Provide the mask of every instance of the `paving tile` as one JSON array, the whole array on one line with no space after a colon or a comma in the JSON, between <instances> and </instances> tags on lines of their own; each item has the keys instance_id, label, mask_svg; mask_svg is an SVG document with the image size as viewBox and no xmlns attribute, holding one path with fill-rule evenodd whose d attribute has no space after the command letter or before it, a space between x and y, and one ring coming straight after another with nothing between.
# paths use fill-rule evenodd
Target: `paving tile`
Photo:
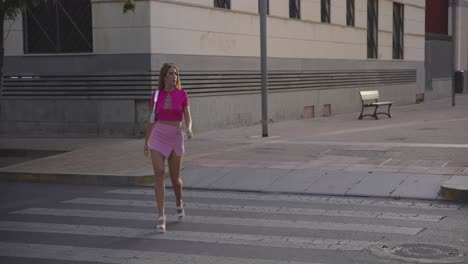
<instances>
[{"instance_id":1,"label":"paving tile","mask_svg":"<svg viewBox=\"0 0 468 264\"><path fill-rule=\"evenodd\" d=\"M200 188L206 188L214 182L228 173L232 168L216 167L193 166L191 167L187 167L182 170L181 175L183 182L185 187ZM166 182L170 183L170 180Z\"/></svg>"},{"instance_id":2,"label":"paving tile","mask_svg":"<svg viewBox=\"0 0 468 264\"><path fill-rule=\"evenodd\" d=\"M320 159L316 160L312 160L308 162L306 162L299 166L298 169L315 169L313 168L319 169L323 167L328 165L329 164L334 163L334 161L330 160L325 160Z\"/></svg>"},{"instance_id":3,"label":"paving tile","mask_svg":"<svg viewBox=\"0 0 468 264\"><path fill-rule=\"evenodd\" d=\"M263 191L265 190L282 176L288 173L288 170L275 169L241 168L233 168L226 174L222 177L215 181L210 184L206 187L217 189L242 190L259 191Z\"/></svg>"},{"instance_id":4,"label":"paving tile","mask_svg":"<svg viewBox=\"0 0 468 264\"><path fill-rule=\"evenodd\" d=\"M459 175L467 175L468 177L468 167L463 168L460 172L456 173Z\"/></svg>"},{"instance_id":5,"label":"paving tile","mask_svg":"<svg viewBox=\"0 0 468 264\"><path fill-rule=\"evenodd\" d=\"M428 167L416 166L408 166L400 168L398 172L403 173L426 173L429 169Z\"/></svg>"},{"instance_id":6,"label":"paving tile","mask_svg":"<svg viewBox=\"0 0 468 264\"><path fill-rule=\"evenodd\" d=\"M376 166L373 170L373 171L378 172L397 172L402 168L399 166L383 165L381 166Z\"/></svg>"},{"instance_id":7,"label":"paving tile","mask_svg":"<svg viewBox=\"0 0 468 264\"><path fill-rule=\"evenodd\" d=\"M437 175L415 174L408 176L396 189L391 196L399 197L414 198L431 199L435 199L438 197L440 189L442 183L451 178L449 176Z\"/></svg>"},{"instance_id":8,"label":"paving tile","mask_svg":"<svg viewBox=\"0 0 468 264\"><path fill-rule=\"evenodd\" d=\"M392 147L388 146L353 146L349 149L352 150L365 150L382 151L388 151L392 149Z\"/></svg>"},{"instance_id":9,"label":"paving tile","mask_svg":"<svg viewBox=\"0 0 468 264\"><path fill-rule=\"evenodd\" d=\"M346 167L345 171L356 172L366 172L373 171L376 166L375 165L367 164L357 164L353 165Z\"/></svg>"},{"instance_id":10,"label":"paving tile","mask_svg":"<svg viewBox=\"0 0 468 264\"><path fill-rule=\"evenodd\" d=\"M366 176L368 172L343 172L331 171L326 173L325 173L310 185L305 192L307 193L322 194L344 195L348 190Z\"/></svg>"},{"instance_id":11,"label":"paving tile","mask_svg":"<svg viewBox=\"0 0 468 264\"><path fill-rule=\"evenodd\" d=\"M385 165L389 166L406 167L411 165L412 163L412 161L410 160L405 160L393 158L391 160L385 163Z\"/></svg>"},{"instance_id":12,"label":"paving tile","mask_svg":"<svg viewBox=\"0 0 468 264\"><path fill-rule=\"evenodd\" d=\"M298 192L302 193L310 186L320 177L322 176L323 171L313 170L293 170L285 174L280 176L277 181L276 181L265 189L266 191L287 192Z\"/></svg>"},{"instance_id":13,"label":"paving tile","mask_svg":"<svg viewBox=\"0 0 468 264\"><path fill-rule=\"evenodd\" d=\"M349 164L342 164L338 163L336 164L329 164L323 167L323 169L334 170L344 170L350 166Z\"/></svg>"},{"instance_id":14,"label":"paving tile","mask_svg":"<svg viewBox=\"0 0 468 264\"><path fill-rule=\"evenodd\" d=\"M439 167L443 165L443 162L430 160L416 160L412 163L416 166L428 167L432 167L434 165L439 166Z\"/></svg>"},{"instance_id":15,"label":"paving tile","mask_svg":"<svg viewBox=\"0 0 468 264\"><path fill-rule=\"evenodd\" d=\"M425 172L429 174L450 175L453 175L458 173L464 168L458 167L431 167Z\"/></svg>"},{"instance_id":16,"label":"paving tile","mask_svg":"<svg viewBox=\"0 0 468 264\"><path fill-rule=\"evenodd\" d=\"M282 162L271 166L268 168L275 169L282 169L291 170L295 170L304 163L302 162Z\"/></svg>"},{"instance_id":17,"label":"paving tile","mask_svg":"<svg viewBox=\"0 0 468 264\"><path fill-rule=\"evenodd\" d=\"M374 173L369 173L358 183L352 186L346 194L352 195L375 196L381 196L386 197L391 196L392 192L410 175L408 174L393 173L379 172L372 172Z\"/></svg>"}]
</instances>

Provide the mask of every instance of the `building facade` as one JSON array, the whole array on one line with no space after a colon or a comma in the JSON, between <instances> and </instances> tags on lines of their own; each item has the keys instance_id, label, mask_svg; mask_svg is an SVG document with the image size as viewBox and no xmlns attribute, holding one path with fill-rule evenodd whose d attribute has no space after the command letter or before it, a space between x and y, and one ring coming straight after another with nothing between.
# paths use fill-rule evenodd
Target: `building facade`
<instances>
[{"instance_id":1,"label":"building facade","mask_svg":"<svg viewBox=\"0 0 468 264\"><path fill-rule=\"evenodd\" d=\"M453 71L464 71L464 89L462 92L468 92L468 0L457 0L455 8L452 10L453 0L426 0L426 94L435 98L451 96L452 91L451 87L452 83ZM453 47L453 32L455 32L455 44ZM453 21L453 10L455 10L455 24Z\"/></svg>"},{"instance_id":2,"label":"building facade","mask_svg":"<svg viewBox=\"0 0 468 264\"><path fill-rule=\"evenodd\" d=\"M151 89L155 88L159 67L165 62L174 62L180 66L182 85L189 93L195 131L257 124L261 120L260 71L259 4L253 0L138 0L135 13L122 14L122 1L106 0L57 0L50 3L47 10L31 10L15 21L6 24L5 63L5 86L1 94L0 133L8 135L120 136L141 136L144 131ZM399 104L410 104L420 100L423 94L432 93L434 98L445 93L426 89L425 66L425 0L269 0L267 24L268 81L269 91L268 103L269 118L274 121L303 118L305 109L313 107L315 116L320 116L326 107L334 113L359 111L361 104L358 91L378 89L385 100L391 100Z\"/></svg>"}]
</instances>

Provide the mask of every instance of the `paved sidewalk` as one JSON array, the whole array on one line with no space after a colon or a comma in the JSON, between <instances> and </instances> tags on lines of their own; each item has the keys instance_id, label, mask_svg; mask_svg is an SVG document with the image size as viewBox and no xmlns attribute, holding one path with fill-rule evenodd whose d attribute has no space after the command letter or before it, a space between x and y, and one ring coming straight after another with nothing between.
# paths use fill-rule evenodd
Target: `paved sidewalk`
<instances>
[{"instance_id":1,"label":"paved sidewalk","mask_svg":"<svg viewBox=\"0 0 468 264\"><path fill-rule=\"evenodd\" d=\"M468 200L468 101L468 95L457 95L457 107L451 107L451 100L447 99L406 106L394 106L391 118L357 120L358 113L335 115L329 117L279 122L269 125L270 138L261 138L261 126L211 131L196 134L194 139L185 143L187 151L183 165L184 186L189 188L315 194L458 200ZM152 168L149 160L142 155L143 139L101 139L0 138L0 150L34 150L67 151L63 153L6 166L0 169L0 180L73 183L80 184L138 185L148 185L152 183Z\"/></svg>"}]
</instances>

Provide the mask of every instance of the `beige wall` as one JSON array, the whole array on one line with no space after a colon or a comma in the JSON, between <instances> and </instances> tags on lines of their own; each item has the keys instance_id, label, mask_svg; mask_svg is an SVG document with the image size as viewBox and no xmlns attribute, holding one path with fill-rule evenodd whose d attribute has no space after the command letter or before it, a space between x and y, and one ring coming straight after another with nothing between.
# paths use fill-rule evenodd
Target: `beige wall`
<instances>
[{"instance_id":1,"label":"beige wall","mask_svg":"<svg viewBox=\"0 0 468 264\"><path fill-rule=\"evenodd\" d=\"M258 2L253 0L232 0L232 10L213 8L213 0L184 0L138 1L135 13L122 14L122 2L110 0L93 0L93 38L95 54L131 54L146 53L257 57L260 53L259 34ZM341 0L331 0L331 24L320 24L320 0L303 0L301 4L301 20L289 19L288 0L270 0L270 15L267 22L268 38L268 56L278 58L306 58L367 60L367 0L356 0L356 27L346 27L346 2ZM416 0L399 0L405 4L405 41L404 45L405 61L424 61L424 1ZM379 60L392 60L392 0L380 0L379 11ZM23 55L22 27L20 18L13 26L5 42L6 56ZM466 64L467 59L459 61Z\"/></svg>"},{"instance_id":2,"label":"beige wall","mask_svg":"<svg viewBox=\"0 0 468 264\"><path fill-rule=\"evenodd\" d=\"M404 54L405 60L418 61L424 61L425 51L424 52L425 44L425 12L424 8L419 7L410 5L405 5L404 16L404 31L405 35L404 40Z\"/></svg>"},{"instance_id":3,"label":"beige wall","mask_svg":"<svg viewBox=\"0 0 468 264\"><path fill-rule=\"evenodd\" d=\"M194 5L198 5L208 7L213 7L213 5L214 1L210 0L167 0L167 2L185 3Z\"/></svg>"},{"instance_id":4,"label":"beige wall","mask_svg":"<svg viewBox=\"0 0 468 264\"><path fill-rule=\"evenodd\" d=\"M289 16L289 1L279 0L270 0L269 5L270 12L270 16L276 16L286 18L290 17ZM318 1L316 0L312 0L309 2ZM304 16L305 14L301 12L302 13L301 16Z\"/></svg>"},{"instance_id":5,"label":"beige wall","mask_svg":"<svg viewBox=\"0 0 468 264\"><path fill-rule=\"evenodd\" d=\"M166 2L152 1L150 9L151 11L151 53L170 54L213 55L232 56L255 56L259 49L258 39L259 23L258 16L245 13L233 12L228 10L208 8L174 4ZM173 19L177 17L180 19Z\"/></svg>"},{"instance_id":6,"label":"beige wall","mask_svg":"<svg viewBox=\"0 0 468 264\"><path fill-rule=\"evenodd\" d=\"M379 11L379 59L388 60L392 60L393 57L392 52L393 16L393 2L397 2L405 4L404 9L404 61L424 61L425 23L425 13L424 4L415 5L415 3L420 3L424 1L402 1L380 0Z\"/></svg>"},{"instance_id":7,"label":"beige wall","mask_svg":"<svg viewBox=\"0 0 468 264\"><path fill-rule=\"evenodd\" d=\"M392 48L393 16L393 1L381 0L379 2L379 29L378 42L379 44L378 49L379 59L384 60L392 60Z\"/></svg>"},{"instance_id":8,"label":"beige wall","mask_svg":"<svg viewBox=\"0 0 468 264\"><path fill-rule=\"evenodd\" d=\"M304 20L309 21L320 22L321 20L320 7L320 0L310 0L308 1L301 1L301 19ZM288 17L290 13L287 13L284 17ZM289 6L287 6L287 10L289 10ZM285 4L289 4L289 1L285 1L288 2ZM333 23L333 18L332 21Z\"/></svg>"},{"instance_id":9,"label":"beige wall","mask_svg":"<svg viewBox=\"0 0 468 264\"><path fill-rule=\"evenodd\" d=\"M249 12L258 13L258 0L238 0L234 1L231 1L231 9L233 10L244 11ZM213 1L210 1L210 4L213 5Z\"/></svg>"},{"instance_id":10,"label":"beige wall","mask_svg":"<svg viewBox=\"0 0 468 264\"><path fill-rule=\"evenodd\" d=\"M136 11L122 14L122 1L94 0L92 8L94 51L95 54L124 54L147 53L151 52L150 31L150 15L149 10L150 2L144 1L137 1Z\"/></svg>"},{"instance_id":11,"label":"beige wall","mask_svg":"<svg viewBox=\"0 0 468 264\"><path fill-rule=\"evenodd\" d=\"M331 6L330 10L331 14L331 22L332 24L336 24L346 26L346 1L340 0L331 0ZM318 2L318 12L320 16L320 1L316 1Z\"/></svg>"},{"instance_id":12,"label":"beige wall","mask_svg":"<svg viewBox=\"0 0 468 264\"><path fill-rule=\"evenodd\" d=\"M236 0L232 2L232 10L216 9L212 8L212 2L194 1L184 0L198 6L182 4L175 1L151 1L151 49L152 53L205 55L222 56L259 56L259 30L258 1ZM356 27L346 27L346 5L344 1L332 0L332 24L320 24L320 0L301 1L301 20L289 19L288 6L288 1L280 0L270 0L270 14L267 27L268 33L268 56L278 58L297 58L348 59L367 60L367 12L366 1L360 0L356 2ZM424 61L424 5L407 5L405 9L405 55L405 60L416 61ZM392 60L392 36L393 2L389 0L381 0L379 21L380 25L379 40L379 59L386 60ZM181 19L170 19L176 16Z\"/></svg>"},{"instance_id":13,"label":"beige wall","mask_svg":"<svg viewBox=\"0 0 468 264\"><path fill-rule=\"evenodd\" d=\"M393 2L403 3L401 4L409 5L417 7L421 7L424 8L425 6L425 1L419 0L396 0Z\"/></svg>"}]
</instances>

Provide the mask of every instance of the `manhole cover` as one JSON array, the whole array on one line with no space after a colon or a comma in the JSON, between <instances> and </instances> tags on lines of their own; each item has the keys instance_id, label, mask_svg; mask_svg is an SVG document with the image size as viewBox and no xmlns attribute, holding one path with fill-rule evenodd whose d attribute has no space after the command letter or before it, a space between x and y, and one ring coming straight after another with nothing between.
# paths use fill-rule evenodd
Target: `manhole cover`
<instances>
[{"instance_id":1,"label":"manhole cover","mask_svg":"<svg viewBox=\"0 0 468 264\"><path fill-rule=\"evenodd\" d=\"M461 250L451 246L439 245L420 243L404 243L406 244L392 245L375 245L370 248L371 253L377 256L387 258L398 259L406 262L427 263L459 263L465 261L464 255Z\"/></svg>"},{"instance_id":2,"label":"manhole cover","mask_svg":"<svg viewBox=\"0 0 468 264\"><path fill-rule=\"evenodd\" d=\"M456 256L460 255L460 251L454 248L446 246L435 245L427 244L403 244L392 249L392 253L399 256L415 258L421 258L438 259Z\"/></svg>"}]
</instances>

